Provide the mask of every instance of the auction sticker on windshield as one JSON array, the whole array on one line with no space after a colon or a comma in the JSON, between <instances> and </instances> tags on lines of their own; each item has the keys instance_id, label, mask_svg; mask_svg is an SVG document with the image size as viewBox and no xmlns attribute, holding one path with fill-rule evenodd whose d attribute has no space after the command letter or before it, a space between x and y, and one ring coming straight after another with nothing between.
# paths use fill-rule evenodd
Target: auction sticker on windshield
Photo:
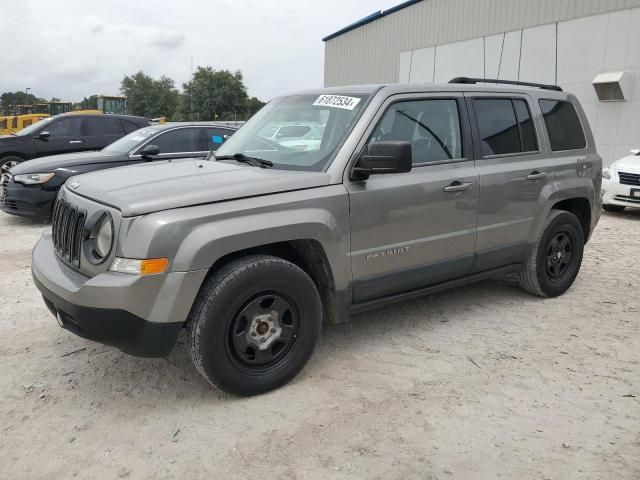
<instances>
[{"instance_id":1,"label":"auction sticker on windshield","mask_svg":"<svg viewBox=\"0 0 640 480\"><path fill-rule=\"evenodd\" d=\"M362 99L355 97L332 95L321 95L313 104L313 106L325 106L344 109L349 110L353 110Z\"/></svg>"}]
</instances>

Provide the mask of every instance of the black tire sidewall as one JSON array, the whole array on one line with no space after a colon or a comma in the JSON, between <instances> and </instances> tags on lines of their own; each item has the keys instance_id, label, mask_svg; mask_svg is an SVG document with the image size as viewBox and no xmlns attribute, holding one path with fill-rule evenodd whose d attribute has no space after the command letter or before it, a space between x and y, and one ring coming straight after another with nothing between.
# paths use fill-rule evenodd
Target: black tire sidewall
<instances>
[{"instance_id":1,"label":"black tire sidewall","mask_svg":"<svg viewBox=\"0 0 640 480\"><path fill-rule=\"evenodd\" d=\"M202 369L206 375L216 386L229 393L241 395L250 395L262 393L276 388L288 382L302 369L312 355L319 337L322 323L322 310L320 298L314 283L302 270L292 264L276 259L272 261L261 260L258 265L248 269L242 269L237 273L233 272L221 283L222 287L216 289L215 296L209 297L198 321L202 323L199 332L199 351ZM265 292L282 292L294 303L300 317L296 342L285 361L263 374L248 374L238 368L232 360L226 347L229 326L244 303Z\"/></svg>"},{"instance_id":2,"label":"black tire sidewall","mask_svg":"<svg viewBox=\"0 0 640 480\"><path fill-rule=\"evenodd\" d=\"M578 220L573 214L567 212L563 212L556 216L547 226L541 238L537 253L536 264L536 274L540 288L545 295L549 297L554 297L562 294L570 288L578 274L581 266L584 246L584 236L581 225ZM571 239L573 249L570 269L560 281L555 282L550 279L547 273L546 263L548 248L549 244L556 234L562 231L566 231L569 235Z\"/></svg>"}]
</instances>

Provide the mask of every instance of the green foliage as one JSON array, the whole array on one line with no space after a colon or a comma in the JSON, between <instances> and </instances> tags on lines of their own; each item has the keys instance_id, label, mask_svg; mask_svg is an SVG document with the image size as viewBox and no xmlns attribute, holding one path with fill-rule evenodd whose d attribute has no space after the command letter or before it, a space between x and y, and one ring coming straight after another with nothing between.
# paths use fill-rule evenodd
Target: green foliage
<instances>
[{"instance_id":1,"label":"green foliage","mask_svg":"<svg viewBox=\"0 0 640 480\"><path fill-rule=\"evenodd\" d=\"M127 109L130 114L154 118L164 116L169 119L173 119L179 102L180 95L176 88L173 80L165 76L162 76L156 80L140 71L133 75L124 77L121 83L121 91L123 95L127 96Z\"/></svg>"},{"instance_id":2,"label":"green foliage","mask_svg":"<svg viewBox=\"0 0 640 480\"><path fill-rule=\"evenodd\" d=\"M255 97L249 97L240 71L232 72L228 70L215 70L211 67L198 67L191 80L183 85L183 94L178 91L173 80L165 76L155 79L141 71L122 79L120 90L127 98L127 113L152 118L164 116L171 120L194 121L227 120L246 120L264 106L264 102ZM5 92L0 97L0 109L22 104L46 103L46 100L19 91L17 92ZM74 110L98 109L97 95L92 95L72 105ZM51 101L60 101L55 96Z\"/></svg>"},{"instance_id":3,"label":"green foliage","mask_svg":"<svg viewBox=\"0 0 640 480\"><path fill-rule=\"evenodd\" d=\"M254 98L249 99L241 71L237 71L233 73L228 70L215 70L210 67L198 67L191 80L183 85L183 93L180 106L180 118L186 120L243 120L252 114L260 101Z\"/></svg>"},{"instance_id":4,"label":"green foliage","mask_svg":"<svg viewBox=\"0 0 640 480\"><path fill-rule=\"evenodd\" d=\"M247 100L246 113L246 120L252 116L264 106L266 102L263 102L256 97L252 97Z\"/></svg>"},{"instance_id":5,"label":"green foliage","mask_svg":"<svg viewBox=\"0 0 640 480\"><path fill-rule=\"evenodd\" d=\"M8 109L15 106L20 105L31 105L37 103L45 103L46 100L39 98L34 95L30 93L28 94L24 92L20 91L14 92L5 92L0 95L0 108L4 109Z\"/></svg>"},{"instance_id":6,"label":"green foliage","mask_svg":"<svg viewBox=\"0 0 640 480\"><path fill-rule=\"evenodd\" d=\"M89 97L84 97L82 101L73 104L73 110L88 110L97 109L98 107L97 101L98 97L97 95L92 95Z\"/></svg>"}]
</instances>

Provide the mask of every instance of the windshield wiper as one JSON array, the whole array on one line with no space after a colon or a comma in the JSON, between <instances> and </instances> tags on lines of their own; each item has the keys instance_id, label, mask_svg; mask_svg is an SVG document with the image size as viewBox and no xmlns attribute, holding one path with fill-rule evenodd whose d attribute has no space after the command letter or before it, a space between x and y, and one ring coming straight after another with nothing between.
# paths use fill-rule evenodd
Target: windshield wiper
<instances>
[{"instance_id":1,"label":"windshield wiper","mask_svg":"<svg viewBox=\"0 0 640 480\"><path fill-rule=\"evenodd\" d=\"M273 167L273 162L263 159L255 157L248 156L241 153L237 153L232 155L215 156L216 160L235 160L242 163L246 163L254 166L262 168Z\"/></svg>"}]
</instances>

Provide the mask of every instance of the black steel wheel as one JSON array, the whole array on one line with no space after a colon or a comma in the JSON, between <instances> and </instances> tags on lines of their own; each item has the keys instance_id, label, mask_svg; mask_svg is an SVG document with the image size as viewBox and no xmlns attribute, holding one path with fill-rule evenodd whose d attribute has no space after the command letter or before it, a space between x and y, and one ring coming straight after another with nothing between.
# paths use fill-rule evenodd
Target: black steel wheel
<instances>
[{"instance_id":1,"label":"black steel wheel","mask_svg":"<svg viewBox=\"0 0 640 480\"><path fill-rule=\"evenodd\" d=\"M554 297L560 295L570 288L578 274L582 260L584 245L584 235L582 227L576 216L569 212L556 210L552 210L549 214L532 249L525 267L519 274L519 282L522 288L535 295L546 297Z\"/></svg>"},{"instance_id":2,"label":"black steel wheel","mask_svg":"<svg viewBox=\"0 0 640 480\"><path fill-rule=\"evenodd\" d=\"M572 253L574 249L575 238L568 231L560 231L553 237L547 247L546 268L546 272L549 280L556 283L562 280L570 270L572 259Z\"/></svg>"},{"instance_id":3,"label":"black steel wheel","mask_svg":"<svg viewBox=\"0 0 640 480\"><path fill-rule=\"evenodd\" d=\"M322 307L320 297L313 280L298 266L280 258L264 255L253 255L227 264L211 275L203 285L193 307L187 324L191 355L195 366L208 381L225 392L240 395L254 395L274 389L285 384L299 373L312 355L319 337L322 321Z\"/></svg>"},{"instance_id":4,"label":"black steel wheel","mask_svg":"<svg viewBox=\"0 0 640 480\"><path fill-rule=\"evenodd\" d=\"M300 316L297 310L296 303L287 299L284 292L273 292L260 295L248 301L229 324L227 351L232 360L237 363L237 367L249 373L256 373L263 372L286 360L287 355L291 352L297 339Z\"/></svg>"}]
</instances>

